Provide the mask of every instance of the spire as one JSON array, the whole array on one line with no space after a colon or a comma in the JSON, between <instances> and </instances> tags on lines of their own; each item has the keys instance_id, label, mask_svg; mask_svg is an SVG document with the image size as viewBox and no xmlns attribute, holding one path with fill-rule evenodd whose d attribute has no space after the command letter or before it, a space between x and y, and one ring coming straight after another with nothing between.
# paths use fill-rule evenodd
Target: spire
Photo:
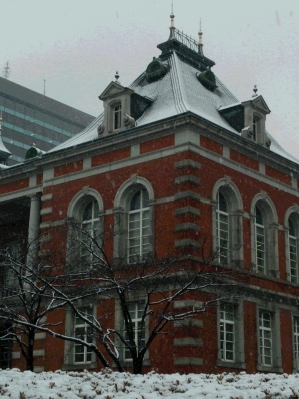
<instances>
[{"instance_id":1,"label":"spire","mask_svg":"<svg viewBox=\"0 0 299 399\"><path fill-rule=\"evenodd\" d=\"M172 0L171 7L171 16L170 14L171 21L171 25L169 29L170 29L170 34L169 39L175 38L174 37L174 32L175 28L174 25L174 21L175 15L173 13L173 0Z\"/></svg>"},{"instance_id":2,"label":"spire","mask_svg":"<svg viewBox=\"0 0 299 399\"><path fill-rule=\"evenodd\" d=\"M201 29L201 18L199 24L199 28L198 37L199 35L198 44L198 52L200 55L204 55L203 52L203 48L202 37L203 33Z\"/></svg>"}]
</instances>

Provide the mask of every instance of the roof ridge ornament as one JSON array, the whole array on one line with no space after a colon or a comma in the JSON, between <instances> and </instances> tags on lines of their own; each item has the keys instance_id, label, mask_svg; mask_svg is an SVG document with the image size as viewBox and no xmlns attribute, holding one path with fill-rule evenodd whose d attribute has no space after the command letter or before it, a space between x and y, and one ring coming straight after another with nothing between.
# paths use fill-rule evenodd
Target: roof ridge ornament
<instances>
[{"instance_id":1,"label":"roof ridge ornament","mask_svg":"<svg viewBox=\"0 0 299 399\"><path fill-rule=\"evenodd\" d=\"M257 91L258 91L257 85L254 85L253 91L254 93L252 96L252 98L258 97Z\"/></svg>"},{"instance_id":2,"label":"roof ridge ornament","mask_svg":"<svg viewBox=\"0 0 299 399\"><path fill-rule=\"evenodd\" d=\"M171 7L171 12L170 16L171 20L170 32L169 40L175 37L174 33L175 29L174 24L174 20L175 16L173 12L173 0L172 0Z\"/></svg>"},{"instance_id":3,"label":"roof ridge ornament","mask_svg":"<svg viewBox=\"0 0 299 399\"><path fill-rule=\"evenodd\" d=\"M116 79L115 82L116 83L120 84L120 80L119 82L118 80L120 76L118 72L119 71L116 71L115 78Z\"/></svg>"},{"instance_id":4,"label":"roof ridge ornament","mask_svg":"<svg viewBox=\"0 0 299 399\"><path fill-rule=\"evenodd\" d=\"M198 44L198 52L200 55L204 55L203 52L203 46L202 37L203 33L201 27L201 17L200 20L199 24L199 28L198 37L199 35Z\"/></svg>"}]
</instances>

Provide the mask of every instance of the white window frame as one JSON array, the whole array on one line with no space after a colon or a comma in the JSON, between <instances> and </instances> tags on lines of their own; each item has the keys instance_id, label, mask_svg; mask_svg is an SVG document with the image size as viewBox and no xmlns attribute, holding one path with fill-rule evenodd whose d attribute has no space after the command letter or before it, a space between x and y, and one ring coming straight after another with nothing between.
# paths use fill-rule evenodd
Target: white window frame
<instances>
[{"instance_id":1,"label":"white window frame","mask_svg":"<svg viewBox=\"0 0 299 399\"><path fill-rule=\"evenodd\" d=\"M68 208L67 216L70 223L69 225L68 240L67 263L69 271L81 271L83 261L81 261L82 247L79 241L84 238L84 232L80 233L80 228L82 231L83 213L86 207L90 202L95 201L97 202L99 211L98 216L95 220L99 220L98 230L97 234L99 238L98 243L100 245L102 244L101 239L102 228L103 228L102 218L104 214L103 208L103 200L99 193L95 190L88 187L85 187L73 197Z\"/></svg>"},{"instance_id":2,"label":"white window frame","mask_svg":"<svg viewBox=\"0 0 299 399\"><path fill-rule=\"evenodd\" d=\"M93 352L91 349L83 345L76 342L74 342L73 347L73 363L76 364L85 364L90 363L92 362ZM88 342L88 339L92 344L93 340L93 336L87 331L91 328L88 323L87 323L81 319L75 314L74 315L74 331L73 336L77 338L76 330L83 329L84 329L84 335L82 339L83 341ZM93 317L93 309L91 308L81 309L80 313L84 313L89 317ZM76 356L78 355L83 355L83 360L81 361L76 361ZM78 354L77 349L81 348L84 351L79 353Z\"/></svg>"},{"instance_id":3,"label":"white window frame","mask_svg":"<svg viewBox=\"0 0 299 399\"><path fill-rule=\"evenodd\" d=\"M258 353L257 366L257 370L263 372L282 372L281 342L280 333L280 313L279 308L269 303L265 304L263 300L260 304L262 306L257 306L256 319L257 323L257 349Z\"/></svg>"},{"instance_id":4,"label":"white window frame","mask_svg":"<svg viewBox=\"0 0 299 399\"><path fill-rule=\"evenodd\" d=\"M285 240L286 244L285 249L286 254L287 278L291 283L299 285L299 222L298 207L291 207L286 214L285 223ZM293 235L290 231L293 230ZM292 229L290 224L292 222Z\"/></svg>"},{"instance_id":5,"label":"white window frame","mask_svg":"<svg viewBox=\"0 0 299 399\"><path fill-rule=\"evenodd\" d=\"M262 138L262 119L260 115L254 113L252 117L252 140L257 143L261 143L263 141Z\"/></svg>"},{"instance_id":6,"label":"white window frame","mask_svg":"<svg viewBox=\"0 0 299 399\"><path fill-rule=\"evenodd\" d=\"M91 199L91 201L87 202L82 210L82 217L81 226L82 232L81 236L82 242L80 248L80 255L81 261L86 261L87 264L93 261L95 257L95 253L97 250L97 245L95 241L99 239L100 226L99 213L99 204L95 199ZM83 219L85 210L91 203L91 219Z\"/></svg>"},{"instance_id":7,"label":"white window frame","mask_svg":"<svg viewBox=\"0 0 299 399\"><path fill-rule=\"evenodd\" d=\"M267 256L266 247L266 238L263 213L257 206L255 209L254 234L255 254L255 261L257 272L264 274L266 274L266 254ZM261 216L263 219L263 224L259 224L257 221L257 216L256 214L257 208L261 214Z\"/></svg>"},{"instance_id":8,"label":"white window frame","mask_svg":"<svg viewBox=\"0 0 299 399\"><path fill-rule=\"evenodd\" d=\"M235 306L231 304L224 303L220 303L220 317L219 321L220 325L219 324L220 336L220 353L221 353L220 357L222 361L227 362L235 362L236 356L236 341L235 310ZM228 356L228 353L232 353L232 357ZM228 349L231 344L232 349ZM233 338L229 339L230 335Z\"/></svg>"},{"instance_id":9,"label":"white window frame","mask_svg":"<svg viewBox=\"0 0 299 399\"><path fill-rule=\"evenodd\" d=\"M148 193L144 188L135 192L130 201L129 205L130 209L132 201L136 195L140 193L140 208L133 210L129 210L128 215L128 245L127 243L128 251L128 263L133 263L137 261L147 254L150 250L150 244L149 240L150 234L150 211L149 206L143 207L145 192L148 197ZM138 242L137 245L131 245L134 243ZM147 231L147 234L144 232Z\"/></svg>"},{"instance_id":10,"label":"white window frame","mask_svg":"<svg viewBox=\"0 0 299 399\"><path fill-rule=\"evenodd\" d=\"M292 328L293 330L293 369L298 372L299 368L299 315L294 315L293 318Z\"/></svg>"},{"instance_id":11,"label":"white window frame","mask_svg":"<svg viewBox=\"0 0 299 399\"><path fill-rule=\"evenodd\" d=\"M251 234L251 248L252 270L253 272L277 278L279 278L278 251L278 236L277 232L279 227L276 209L270 198L263 191L255 196L252 202L250 212ZM263 224L257 223L257 208L261 215Z\"/></svg>"},{"instance_id":12,"label":"white window frame","mask_svg":"<svg viewBox=\"0 0 299 399\"><path fill-rule=\"evenodd\" d=\"M258 323L259 329L259 364L262 366L269 367L273 367L273 321L272 319L273 317L271 312L263 310L259 310L259 315Z\"/></svg>"},{"instance_id":13,"label":"white window frame","mask_svg":"<svg viewBox=\"0 0 299 399\"><path fill-rule=\"evenodd\" d=\"M115 131L121 128L122 123L121 119L122 111L122 107L120 102L113 107L113 131Z\"/></svg>"},{"instance_id":14,"label":"white window frame","mask_svg":"<svg viewBox=\"0 0 299 399\"><path fill-rule=\"evenodd\" d=\"M221 301L217 307L218 344L218 348L217 367L224 367L242 369L246 369L245 359L244 344L243 312L243 301L233 302L235 301ZM233 358L228 357L229 346L232 341L233 343ZM233 341L229 339L230 329L233 331Z\"/></svg>"},{"instance_id":15,"label":"white window frame","mask_svg":"<svg viewBox=\"0 0 299 399\"><path fill-rule=\"evenodd\" d=\"M144 312L144 308L145 304L141 302L131 302L133 303L128 303L128 310L130 314L131 320L133 326L134 334L134 340L137 346L137 351L139 342L138 338L140 333L140 329L142 320L142 316ZM123 350L123 359L126 361L132 361L130 350L126 347L124 347ZM141 337L141 341L142 341L144 346L146 336L145 325L144 323L143 330L143 337ZM124 339L127 340L126 336L126 332L125 325L124 326Z\"/></svg>"},{"instance_id":16,"label":"white window frame","mask_svg":"<svg viewBox=\"0 0 299 399\"><path fill-rule=\"evenodd\" d=\"M299 279L298 254L298 241L297 237L288 234L289 254L289 261L290 277L290 281L297 284L299 283Z\"/></svg>"},{"instance_id":17,"label":"white window frame","mask_svg":"<svg viewBox=\"0 0 299 399\"><path fill-rule=\"evenodd\" d=\"M213 237L213 257L215 261L224 265L233 266L240 268L244 267L243 266L243 213L244 215L243 208L242 199L238 189L228 176L218 181L217 181L213 188L212 195L212 215ZM226 257L221 255L221 246L222 248L220 233L220 217L226 219L228 232L227 241L228 248ZM226 203L227 212L220 210L219 192L222 195Z\"/></svg>"},{"instance_id":18,"label":"white window frame","mask_svg":"<svg viewBox=\"0 0 299 399\"><path fill-rule=\"evenodd\" d=\"M219 189L217 195L216 223L216 227L217 247L219 253L218 258L219 262L223 264L228 264L230 259L230 253L229 253L231 245L230 238L230 223L229 216L228 212L222 211L220 208L220 203L219 196L222 195L225 202L226 208L228 207L226 198L223 195ZM226 234L227 238L224 237ZM225 243L225 245L222 244Z\"/></svg>"},{"instance_id":19,"label":"white window frame","mask_svg":"<svg viewBox=\"0 0 299 399\"><path fill-rule=\"evenodd\" d=\"M116 264L120 262L129 262L129 250L128 252L129 245L128 234L129 226L128 224L130 208L130 203L135 193L143 189L147 191L149 198L149 203L148 207L149 211L149 227L148 238L149 242L148 251L148 256L154 252L155 237L155 213L154 192L152 186L148 180L142 177L136 175L131 178L122 184L117 193L114 202L114 257L114 261ZM139 256L139 261L140 259L140 253Z\"/></svg>"}]
</instances>

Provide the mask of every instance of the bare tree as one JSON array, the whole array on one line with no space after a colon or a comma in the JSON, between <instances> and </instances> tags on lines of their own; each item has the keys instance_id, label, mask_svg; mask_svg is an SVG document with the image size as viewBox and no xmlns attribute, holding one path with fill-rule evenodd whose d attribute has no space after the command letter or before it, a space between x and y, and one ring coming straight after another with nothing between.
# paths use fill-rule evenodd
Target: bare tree
<instances>
[{"instance_id":1,"label":"bare tree","mask_svg":"<svg viewBox=\"0 0 299 399\"><path fill-rule=\"evenodd\" d=\"M71 233L67 266L61 264L48 267L49 261L44 264L40 262L32 268L20 263L9 254L4 257L3 267L13 272L17 279L16 289L7 295L1 310L0 319L13 323L13 332L8 333L17 340L26 359L28 370L33 368L33 348L35 331L43 331L56 337L71 342L78 347L84 347L98 358L104 367L112 367L114 363L119 371L125 371L125 359L131 359L134 374L142 373L145 355L152 343L165 329L168 324L182 321L206 311L209 306L224 298L230 298L235 295L237 287L236 276L226 270L213 266L213 262L218 255L210 256L206 259L204 255L205 239L197 259L184 255L158 259L152 256L147 256L128 265L127 258L116 261L108 257L104 248L104 239L76 225L67 228ZM43 323L43 316L59 308L64 312L70 312L81 321L83 326L78 334L72 329L71 334L57 329L57 325ZM182 309L174 306L177 301L194 298L200 292L210 293L210 298L198 306ZM27 338L26 344L18 340L19 333L25 334ZM85 310L94 306L97 310L96 314Z\"/></svg>"},{"instance_id":2,"label":"bare tree","mask_svg":"<svg viewBox=\"0 0 299 399\"><path fill-rule=\"evenodd\" d=\"M63 325L63 321L57 324L50 324L43 321L49 313L60 309L64 311L67 302L61 293L67 294L68 301L74 297L78 301L83 298L87 298L89 293L89 285L84 283L84 279L89 278L89 273L82 273L74 275L65 274L65 255L61 253L56 253L50 257L32 257L32 247L37 248L36 242L32 242L25 249L18 245L18 250L11 246L6 247L0 251L0 297L2 298L0 308L0 321L3 330L0 337L0 341L16 342L26 362L26 369L33 371L34 367L34 349L36 332L41 331L40 327L53 329ZM41 235L38 240L42 239Z\"/></svg>"}]
</instances>

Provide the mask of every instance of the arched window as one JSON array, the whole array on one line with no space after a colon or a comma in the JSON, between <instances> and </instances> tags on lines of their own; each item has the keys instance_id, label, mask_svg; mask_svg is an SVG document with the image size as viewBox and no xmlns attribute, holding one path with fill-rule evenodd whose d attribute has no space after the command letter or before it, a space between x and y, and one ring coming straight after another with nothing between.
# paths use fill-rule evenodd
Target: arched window
<instances>
[{"instance_id":1,"label":"arched window","mask_svg":"<svg viewBox=\"0 0 299 399\"><path fill-rule=\"evenodd\" d=\"M82 239L80 247L81 262L86 263L90 262L95 258L95 254L98 253L99 229L99 206L97 201L92 199L85 206L82 211L81 230L81 235Z\"/></svg>"},{"instance_id":2,"label":"arched window","mask_svg":"<svg viewBox=\"0 0 299 399\"><path fill-rule=\"evenodd\" d=\"M86 187L72 199L68 209L68 219L70 223L68 234L68 267L78 271L83 270L83 271L92 269L97 258L100 253L102 242L102 225L100 216L100 212L103 211L103 202L101 197L98 192L92 189Z\"/></svg>"},{"instance_id":3,"label":"arched window","mask_svg":"<svg viewBox=\"0 0 299 399\"><path fill-rule=\"evenodd\" d=\"M232 265L239 267L242 267L243 262L242 227L242 219L243 215L242 206L242 200L239 191L229 178L223 178L216 183L213 189L212 197L214 201L212 209L213 235L213 257L218 260L221 264Z\"/></svg>"},{"instance_id":4,"label":"arched window","mask_svg":"<svg viewBox=\"0 0 299 399\"><path fill-rule=\"evenodd\" d=\"M121 126L121 104L119 104L115 106L113 110L113 130L116 130L120 128Z\"/></svg>"},{"instance_id":5,"label":"arched window","mask_svg":"<svg viewBox=\"0 0 299 399\"><path fill-rule=\"evenodd\" d=\"M254 222L255 230L255 245L256 263L257 271L264 274L266 273L266 259L265 236L265 228L262 213L260 209L256 206L255 209L255 224Z\"/></svg>"},{"instance_id":6,"label":"arched window","mask_svg":"<svg viewBox=\"0 0 299 399\"><path fill-rule=\"evenodd\" d=\"M114 239L114 257L116 262L122 262L126 261L130 263L134 263L147 258L154 250L154 191L149 181L142 177L136 175L131 178L122 184L116 195L114 203L115 230Z\"/></svg>"},{"instance_id":7,"label":"arched window","mask_svg":"<svg viewBox=\"0 0 299 399\"><path fill-rule=\"evenodd\" d=\"M228 209L226 200L222 193L218 190L217 197L216 222L216 226L217 246L219 253L219 261L223 264L227 264L229 260L229 252L230 244L229 233L230 227Z\"/></svg>"},{"instance_id":8,"label":"arched window","mask_svg":"<svg viewBox=\"0 0 299 399\"><path fill-rule=\"evenodd\" d=\"M298 214L292 213L288 219L288 250L289 260L288 265L289 281L298 284L299 282L299 263L298 258L299 254L298 247L299 225L298 220Z\"/></svg>"},{"instance_id":9,"label":"arched window","mask_svg":"<svg viewBox=\"0 0 299 399\"><path fill-rule=\"evenodd\" d=\"M278 262L277 229L278 229L277 214L274 205L268 196L264 193L260 193L253 199L251 210L251 228L252 233L251 237L252 251L252 260L253 270L258 273L265 274L275 277L279 277Z\"/></svg>"},{"instance_id":10,"label":"arched window","mask_svg":"<svg viewBox=\"0 0 299 399\"><path fill-rule=\"evenodd\" d=\"M131 199L130 203L128 219L128 259L130 263L135 261L136 259L140 259L144 255L149 252L150 247L149 244L150 222L149 213L149 199L148 192L144 189L143 189L136 192Z\"/></svg>"}]
</instances>

